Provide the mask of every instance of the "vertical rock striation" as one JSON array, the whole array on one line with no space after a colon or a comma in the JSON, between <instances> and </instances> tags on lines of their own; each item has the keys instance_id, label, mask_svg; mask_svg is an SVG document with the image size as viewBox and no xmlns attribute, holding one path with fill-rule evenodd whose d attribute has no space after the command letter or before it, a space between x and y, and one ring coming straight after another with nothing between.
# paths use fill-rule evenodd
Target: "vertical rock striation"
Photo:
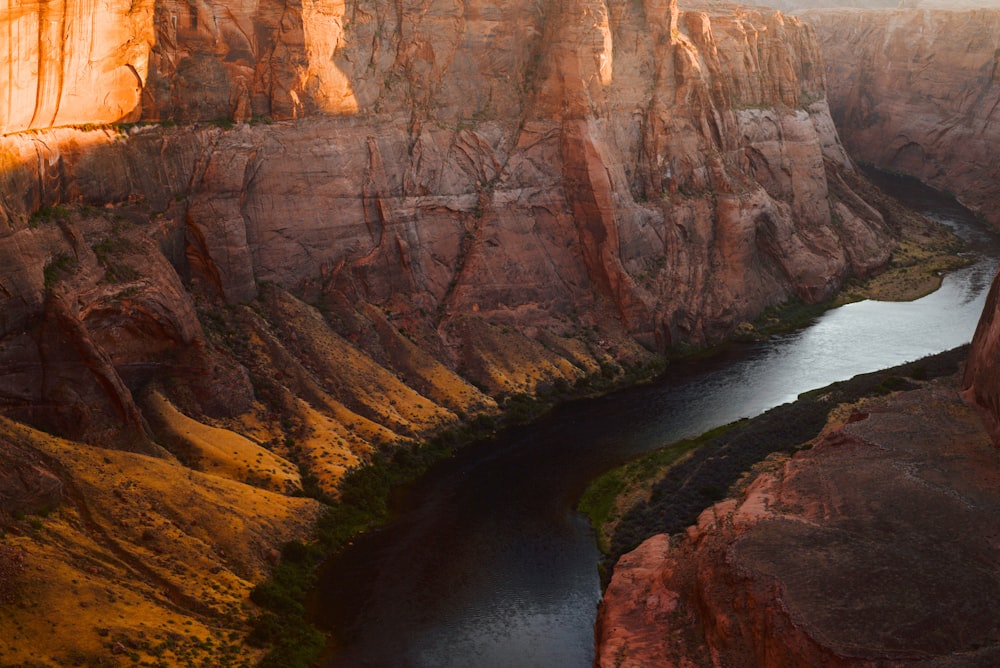
<instances>
[{"instance_id":1,"label":"vertical rock striation","mask_svg":"<svg viewBox=\"0 0 1000 668\"><path fill-rule=\"evenodd\" d=\"M35 0L22 2L7 2L0 15L0 88L4 93L0 100L0 133L67 125L137 120L140 112L140 98L146 85L150 54L154 39L154 0L113 0L106 2L87 0Z\"/></svg>"},{"instance_id":2,"label":"vertical rock striation","mask_svg":"<svg viewBox=\"0 0 1000 668\"><path fill-rule=\"evenodd\" d=\"M865 11L847 10L816 10L803 15L815 27L825 57L832 113L842 138L854 158L887 170L909 174L941 190L952 192L966 205L998 226L1000 215L995 207L1000 171L994 150L1000 140L1000 84L996 78L1000 52L1000 8L956 11L934 10Z\"/></svg>"}]
</instances>

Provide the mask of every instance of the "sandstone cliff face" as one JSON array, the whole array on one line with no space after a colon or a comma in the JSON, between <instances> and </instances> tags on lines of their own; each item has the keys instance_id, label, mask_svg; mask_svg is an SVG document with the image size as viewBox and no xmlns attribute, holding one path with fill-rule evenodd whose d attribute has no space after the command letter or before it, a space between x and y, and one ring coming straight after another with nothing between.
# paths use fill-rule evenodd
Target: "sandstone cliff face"
<instances>
[{"instance_id":1,"label":"sandstone cliff face","mask_svg":"<svg viewBox=\"0 0 1000 668\"><path fill-rule=\"evenodd\" d=\"M766 6L786 12L802 12L813 9L852 8L869 10L874 9L928 9L932 8L941 9L950 9L988 7L1000 7L998 0L768 0L753 0L746 4Z\"/></svg>"},{"instance_id":2,"label":"sandstone cliff face","mask_svg":"<svg viewBox=\"0 0 1000 668\"><path fill-rule=\"evenodd\" d=\"M1000 224L1000 214L995 207L1000 171L994 153L1000 139L998 108L1000 89L996 77L1000 40L1000 9L958 11L915 10L872 12L844 11L815 11L803 15L816 29L826 63L832 113L846 146L856 160L870 162L883 169L910 174L937 188L955 193L964 204L996 224Z\"/></svg>"},{"instance_id":3,"label":"sandstone cliff face","mask_svg":"<svg viewBox=\"0 0 1000 668\"><path fill-rule=\"evenodd\" d=\"M762 474L739 500L729 500L707 510L685 536L655 536L620 560L604 598L597 627L598 666L659 666L748 665L760 666L993 665L1000 656L994 603L1000 584L992 537L997 524L999 470L996 453L973 411L962 404L951 387L921 389L865 406L845 425L774 472Z\"/></svg>"},{"instance_id":4,"label":"sandstone cliff face","mask_svg":"<svg viewBox=\"0 0 1000 668\"><path fill-rule=\"evenodd\" d=\"M153 20L154 0L113 0L109 2L76 2L72 0L35 0L8 4L0 14L5 38L0 46L0 90L4 91L0 111L0 134L36 128L78 124L119 122L138 119L140 98L146 85L150 52L154 39Z\"/></svg>"},{"instance_id":5,"label":"sandstone cliff face","mask_svg":"<svg viewBox=\"0 0 1000 668\"><path fill-rule=\"evenodd\" d=\"M57 433L155 454L135 393L168 373L194 389L176 402L206 417L233 418L249 411L263 375L298 397L321 395L310 409L344 411L333 423L355 443L340 453L346 466L375 441L413 438L494 403L466 381L494 395L528 391L591 374L603 363L639 364L670 345L718 338L777 301L827 299L849 274L865 274L886 261L894 243L882 217L851 191L843 174L852 169L827 113L819 55L810 28L777 13L680 11L671 3L610 8L587 4L569 7L524 5L505 10L434 8L413 25L385 7L351 6L335 17L311 7L256 5L229 12L213 6L157 6L157 33L142 114L190 121L223 115L304 119L188 128L141 126L12 135L3 140L4 246L3 354L14 371L2 380L4 412ZM201 329L192 294L233 305L255 300L263 283L288 291L322 311L323 345L307 349L288 339L286 312L227 326L258 331L250 347ZM357 394L348 371L312 359L345 346L359 351L358 365L385 368L402 379L400 401L435 407L394 418L374 394ZM295 359L310 381L252 368L263 358L280 367ZM380 427L344 427L345 415L358 415Z\"/></svg>"}]
</instances>

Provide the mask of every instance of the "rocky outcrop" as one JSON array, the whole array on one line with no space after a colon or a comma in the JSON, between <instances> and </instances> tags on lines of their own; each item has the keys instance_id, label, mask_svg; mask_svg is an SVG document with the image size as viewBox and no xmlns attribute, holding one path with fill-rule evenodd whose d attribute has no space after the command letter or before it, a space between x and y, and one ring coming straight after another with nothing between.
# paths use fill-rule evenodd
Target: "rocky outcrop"
<instances>
[{"instance_id":1,"label":"rocky outcrop","mask_svg":"<svg viewBox=\"0 0 1000 668\"><path fill-rule=\"evenodd\" d=\"M871 665L990 665L1000 657L997 635L1000 624L993 602L1000 591L1000 575L995 556L1000 474L996 453L974 412L962 404L952 387L931 387L900 394L859 408L844 425L772 473L763 473L742 496L708 508L684 536L655 536L620 560L602 603L597 629L599 666L790 665L866 666Z\"/></svg>"},{"instance_id":2,"label":"rocky outcrop","mask_svg":"<svg viewBox=\"0 0 1000 668\"><path fill-rule=\"evenodd\" d=\"M939 189L954 193L963 203L995 224L1000 224L1000 216L995 207L1000 172L993 154L1000 140L1000 86L995 79L1000 48L1000 8L959 11L915 10L870 12L852 11L815 11L803 15L816 29L826 64L831 111L845 145L856 160L869 162L883 169L909 174Z\"/></svg>"},{"instance_id":3,"label":"rocky outcrop","mask_svg":"<svg viewBox=\"0 0 1000 668\"><path fill-rule=\"evenodd\" d=\"M928 9L932 8L941 9L949 9L987 7L997 7L997 0L765 0L752 0L746 4L771 7L786 12L802 12L813 9L852 8L869 10L874 9Z\"/></svg>"},{"instance_id":4,"label":"rocky outcrop","mask_svg":"<svg viewBox=\"0 0 1000 668\"><path fill-rule=\"evenodd\" d=\"M63 494L63 483L40 457L6 440L0 448L0 504L0 517L8 520L12 517L47 512L55 508L60 504Z\"/></svg>"},{"instance_id":5,"label":"rocky outcrop","mask_svg":"<svg viewBox=\"0 0 1000 668\"><path fill-rule=\"evenodd\" d=\"M1000 274L995 277L988 294L984 309L972 341L963 381L963 395L968 402L978 408L986 426L991 434L995 444L1000 448L1000 380L997 376L996 370L1000 360L1000 322L998 318L1000 306Z\"/></svg>"}]
</instances>

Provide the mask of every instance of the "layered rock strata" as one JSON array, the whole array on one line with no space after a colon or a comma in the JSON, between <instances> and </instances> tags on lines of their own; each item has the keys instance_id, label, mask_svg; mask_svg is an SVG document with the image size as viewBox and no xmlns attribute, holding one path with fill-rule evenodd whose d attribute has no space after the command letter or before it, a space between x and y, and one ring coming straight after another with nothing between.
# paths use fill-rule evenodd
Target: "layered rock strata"
<instances>
[{"instance_id":1,"label":"layered rock strata","mask_svg":"<svg viewBox=\"0 0 1000 668\"><path fill-rule=\"evenodd\" d=\"M993 602L1000 591L1000 576L995 547L1000 476L998 455L975 412L961 402L952 386L910 391L857 408L847 424L831 432L810 450L800 452L775 472L760 475L741 498L728 500L706 510L685 535L653 537L619 561L602 605L597 628L599 666L796 665L858 666L880 665L949 666L994 664L1000 656L997 634L1000 624Z\"/></svg>"},{"instance_id":2,"label":"layered rock strata","mask_svg":"<svg viewBox=\"0 0 1000 668\"><path fill-rule=\"evenodd\" d=\"M868 162L887 170L909 174L939 189L956 194L963 203L995 224L1000 224L1000 214L996 207L1000 169L995 158L995 148L1000 142L1000 84L996 79L1000 45L1000 8L957 11L932 10L864 11L816 11L803 14L816 29L825 60L831 111L845 145L856 160Z\"/></svg>"},{"instance_id":3,"label":"layered rock strata","mask_svg":"<svg viewBox=\"0 0 1000 668\"><path fill-rule=\"evenodd\" d=\"M180 8L157 8L159 39L148 75L232 100L259 79L272 94L205 111L168 104L191 97L175 87L161 100L151 82L143 116L199 120L219 114L305 118L296 122L174 129L157 126L89 131L60 130L4 139L5 243L14 253L4 276L7 350L28 362L5 393L8 413L38 423L32 405L104 405L81 430L91 438L120 426L133 435L146 429L128 397L177 351L187 351L191 368L213 365L185 288L232 305L253 300L262 284L274 284L319 307L335 330L381 365L402 373L408 355L389 354L401 332L446 369L457 370L492 394L534 390L540 382L577 379L607 358L637 362L673 344L719 338L773 302L827 299L847 275L867 273L887 261L892 235L877 213L853 193L842 174L852 169L827 115L819 56L809 28L780 14L713 10L679 12L673 4L638 7L512 7L501 21L492 7L428 12L413 25L395 12L346 7L344 19L302 8L300 44L290 17L275 28L273 8L258 7L252 18L216 10L184 16ZM45 340L67 341L78 398L49 385L20 382L45 365ZM212 374L243 388L219 414L238 414L248 406L246 385L236 368ZM334 84L349 86L357 107L330 104ZM103 279L119 255L128 279ZM274 91L289 91L303 109L287 110ZM341 35L321 51L305 35ZM321 73L331 48L342 76ZM292 64L301 91L280 77ZM103 250L128 237L115 259ZM525 376L518 356L538 368Z\"/></svg>"}]
</instances>

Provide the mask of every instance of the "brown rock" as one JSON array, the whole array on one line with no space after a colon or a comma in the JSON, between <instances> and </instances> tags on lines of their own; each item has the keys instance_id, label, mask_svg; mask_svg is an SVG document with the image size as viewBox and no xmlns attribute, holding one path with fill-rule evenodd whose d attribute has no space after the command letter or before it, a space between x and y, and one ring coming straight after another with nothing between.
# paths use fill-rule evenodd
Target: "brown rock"
<instances>
[{"instance_id":1,"label":"brown rock","mask_svg":"<svg viewBox=\"0 0 1000 668\"><path fill-rule=\"evenodd\" d=\"M0 337L33 361L5 383L10 413L27 419L42 399L33 380L48 362L37 352L39 324L55 316L43 307L55 285L40 268L77 264L59 283L76 344L91 360L43 397L56 404L60 434L79 416L91 440L116 421L142 433L129 393L170 367L195 390L194 413L226 417L252 404L246 370L202 341L187 290L234 305L257 298L261 284L272 283L326 309L325 327L442 403L415 422L424 430L451 414L440 406L490 406L463 381L430 383L371 310L386 312L442 367L470 370L490 391L521 392L580 377L611 357L642 362L651 350L724 336L771 304L796 297L809 301L828 299L849 274L865 274L887 261L894 242L880 215L853 194L839 174L852 169L829 119L815 35L802 21L772 12L704 8L681 12L673 1L611 7L593 0L539 6L531 2L393 8L392 2L335 7L271 0L246 7L161 2L156 9L157 42L144 95L144 117L195 120L248 115L298 119L294 123L80 132L65 130L2 139L12 167L0 172L0 254L7 252ZM97 257L99 221L67 215L39 225L38 208L62 202L114 203L103 215L130 220L127 248ZM293 385L350 398L360 393L329 389L342 381L329 364L305 360ZM134 279L127 292L106 288L105 273ZM345 398L353 409L373 418L369 403ZM411 421L392 419L384 425L400 432ZM44 324L46 337L65 328Z\"/></svg>"},{"instance_id":2,"label":"brown rock","mask_svg":"<svg viewBox=\"0 0 1000 668\"><path fill-rule=\"evenodd\" d=\"M1000 461L975 416L950 389L912 391L870 406L868 419L851 422L774 473L761 474L738 503L726 502L706 511L687 537L651 539L620 561L603 601L598 623L598 665L753 665L757 666L988 665L1000 656L1000 619L993 604L1000 591L1000 573L994 557L1000 505Z\"/></svg>"},{"instance_id":3,"label":"brown rock","mask_svg":"<svg viewBox=\"0 0 1000 668\"><path fill-rule=\"evenodd\" d=\"M21 447L15 445L5 438L0 445L0 518L10 519L16 515L36 513L55 509L60 503L63 495L63 481L45 463L40 457Z\"/></svg>"},{"instance_id":4,"label":"brown rock","mask_svg":"<svg viewBox=\"0 0 1000 668\"><path fill-rule=\"evenodd\" d=\"M1000 307L1000 273L993 280L984 308L971 344L962 385L964 399L979 409L980 414L996 445L1000 448L1000 380L996 372L1000 359L1000 323L997 318Z\"/></svg>"},{"instance_id":5,"label":"brown rock","mask_svg":"<svg viewBox=\"0 0 1000 668\"><path fill-rule=\"evenodd\" d=\"M852 10L807 12L804 17L815 26L826 64L831 112L846 146L856 160L868 162L887 170L910 174L939 189L954 193L966 206L982 214L995 225L1000 225L1000 215L995 206L1000 170L995 159L995 148L1000 140L999 114L1000 88L995 77L1000 50L1000 10L995 8L963 11L911 10L869 12Z\"/></svg>"},{"instance_id":6,"label":"brown rock","mask_svg":"<svg viewBox=\"0 0 1000 668\"><path fill-rule=\"evenodd\" d=\"M818 53L810 30L795 19L771 13L679 12L672 3L650 4L647 17L628 8L613 22L602 7L565 9L574 16L596 16L594 22L550 21L555 33L540 41L530 62L514 59L516 76L483 77L514 35L490 46L488 59L476 52L481 25L463 21L457 55L441 62L416 45L440 42L445 18L434 11L413 32L390 23L381 27L398 36L403 70L432 73L401 80L402 97L383 85L376 116L220 131L169 133L157 142L141 133L130 141L136 155L123 157L119 144L69 156L62 182L87 200L125 199L139 187L149 202L161 202L176 182L193 184L185 212L186 260L196 281L233 302L252 298L261 279L299 290L323 284L378 305L403 292L414 309L477 312L492 320L519 308L523 325L566 323L565 312L593 299L592 284L638 339L653 347L719 336L771 303L796 295L811 301L829 296L847 273L864 273L887 258L886 233L873 211L830 202L826 165L850 169L826 112ZM189 13L186 23L203 43L235 17L206 20ZM435 123L400 124L398 114L426 113L412 98L429 96ZM522 30L543 32L531 7L510 9ZM353 23L341 53L371 48ZM478 97L455 87L488 85L495 94ZM449 69L458 62L477 71L468 81ZM587 55L559 46L594 43ZM440 127L451 119L468 126L457 131ZM157 162L163 166L158 178L144 171ZM157 49L183 49L167 38ZM504 101L480 109L482 98ZM199 90L212 89L211 79L198 82ZM655 41L646 28L659 25ZM90 178L95 169L109 178Z\"/></svg>"}]
</instances>

